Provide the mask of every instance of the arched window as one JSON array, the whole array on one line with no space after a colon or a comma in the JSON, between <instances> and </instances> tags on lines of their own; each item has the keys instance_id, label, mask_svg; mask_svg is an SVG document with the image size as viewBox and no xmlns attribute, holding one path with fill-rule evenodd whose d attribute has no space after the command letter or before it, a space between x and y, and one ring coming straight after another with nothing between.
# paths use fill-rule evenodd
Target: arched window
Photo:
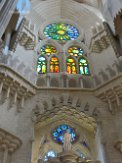
<instances>
[{"instance_id":1,"label":"arched window","mask_svg":"<svg viewBox=\"0 0 122 163\"><path fill-rule=\"evenodd\" d=\"M57 57L52 57L50 61L50 72L54 73L58 73L59 71L59 61Z\"/></svg>"},{"instance_id":2,"label":"arched window","mask_svg":"<svg viewBox=\"0 0 122 163\"><path fill-rule=\"evenodd\" d=\"M71 55L72 55L76 57L81 56L85 53L83 49L81 47L77 46L72 46L68 49L68 53Z\"/></svg>"},{"instance_id":3,"label":"arched window","mask_svg":"<svg viewBox=\"0 0 122 163\"><path fill-rule=\"evenodd\" d=\"M76 68L76 64L74 60L75 59L69 58L67 58L67 64L66 62L67 66L67 72L70 74L76 74L77 72Z\"/></svg>"},{"instance_id":4,"label":"arched window","mask_svg":"<svg viewBox=\"0 0 122 163\"><path fill-rule=\"evenodd\" d=\"M89 75L90 74L87 60L83 57L82 56L79 60L79 73L85 75Z\"/></svg>"},{"instance_id":5,"label":"arched window","mask_svg":"<svg viewBox=\"0 0 122 163\"><path fill-rule=\"evenodd\" d=\"M56 53L57 51L55 47L51 45L45 44L47 45L42 46L40 50L42 55L46 55L49 56Z\"/></svg>"},{"instance_id":6,"label":"arched window","mask_svg":"<svg viewBox=\"0 0 122 163\"><path fill-rule=\"evenodd\" d=\"M40 74L45 74L47 70L46 63L46 58L42 56L41 55L38 59L37 68L37 72Z\"/></svg>"},{"instance_id":7,"label":"arched window","mask_svg":"<svg viewBox=\"0 0 122 163\"><path fill-rule=\"evenodd\" d=\"M49 150L51 151L48 151L44 157L44 161L49 161L47 160L51 157L56 157L56 152L52 151L54 150Z\"/></svg>"}]
</instances>

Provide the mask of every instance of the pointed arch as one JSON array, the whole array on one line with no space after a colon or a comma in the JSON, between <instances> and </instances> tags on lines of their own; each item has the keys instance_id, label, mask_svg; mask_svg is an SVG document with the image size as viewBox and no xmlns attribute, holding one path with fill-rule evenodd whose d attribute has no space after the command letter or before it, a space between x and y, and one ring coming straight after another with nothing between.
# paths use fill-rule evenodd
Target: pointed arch
<instances>
[{"instance_id":1,"label":"pointed arch","mask_svg":"<svg viewBox=\"0 0 122 163\"><path fill-rule=\"evenodd\" d=\"M67 73L70 74L76 74L77 72L75 60L71 57L68 57L66 63L67 69Z\"/></svg>"},{"instance_id":2,"label":"pointed arch","mask_svg":"<svg viewBox=\"0 0 122 163\"><path fill-rule=\"evenodd\" d=\"M82 56L82 58L81 56L78 63L79 65L79 73L83 75L89 75L90 74L88 62L86 58Z\"/></svg>"},{"instance_id":3,"label":"pointed arch","mask_svg":"<svg viewBox=\"0 0 122 163\"><path fill-rule=\"evenodd\" d=\"M40 56L38 59L37 66L37 72L40 74L46 74L47 70L47 65L46 58L44 56Z\"/></svg>"},{"instance_id":4,"label":"pointed arch","mask_svg":"<svg viewBox=\"0 0 122 163\"><path fill-rule=\"evenodd\" d=\"M50 72L54 73L58 73L60 70L59 65L59 61L57 57L53 56L52 58L51 56L50 63Z\"/></svg>"}]
</instances>

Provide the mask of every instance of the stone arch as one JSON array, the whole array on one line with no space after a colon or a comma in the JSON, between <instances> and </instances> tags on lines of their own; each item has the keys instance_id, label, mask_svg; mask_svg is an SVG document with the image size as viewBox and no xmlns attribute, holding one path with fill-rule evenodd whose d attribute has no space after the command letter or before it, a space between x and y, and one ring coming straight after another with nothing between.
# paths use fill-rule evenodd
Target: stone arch
<instances>
[{"instance_id":1,"label":"stone arch","mask_svg":"<svg viewBox=\"0 0 122 163\"><path fill-rule=\"evenodd\" d=\"M53 151L54 149L57 153L61 153L62 151L62 146L55 142L52 138L52 131L61 124L66 124L76 129L77 135L77 140L73 146L73 151L75 151L77 149L84 150L88 158L90 155L89 150L83 147L80 143L80 141L84 140L87 136L89 140L89 136L88 135L90 134L91 139L95 140L95 135L94 137L96 130L96 122L94 118L90 117L85 114L75 110L76 109L72 107L62 106L64 107L60 107L60 109L56 107L55 106L53 110L48 110L44 113L42 117L38 117L38 122L35 122L35 134L37 139L35 139L35 144L33 147L33 151L38 151L34 153L36 154L34 155L38 158L39 145L41 141L42 143L42 151L43 151L42 155L44 156L44 155L48 150L52 149L53 146ZM42 139L43 141L40 140ZM81 133L82 131L82 135ZM39 131L41 132L38 132Z\"/></svg>"}]
</instances>

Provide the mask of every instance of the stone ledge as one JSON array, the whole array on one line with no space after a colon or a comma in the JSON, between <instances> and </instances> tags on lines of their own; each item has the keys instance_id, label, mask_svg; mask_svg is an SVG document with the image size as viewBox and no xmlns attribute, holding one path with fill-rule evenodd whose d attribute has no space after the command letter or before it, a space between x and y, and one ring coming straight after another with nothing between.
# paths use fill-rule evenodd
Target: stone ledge
<instances>
[{"instance_id":1,"label":"stone ledge","mask_svg":"<svg viewBox=\"0 0 122 163\"><path fill-rule=\"evenodd\" d=\"M13 153L15 151L21 146L22 142L19 138L8 132L0 128L0 150L4 151L4 150L8 149L8 152Z\"/></svg>"}]
</instances>

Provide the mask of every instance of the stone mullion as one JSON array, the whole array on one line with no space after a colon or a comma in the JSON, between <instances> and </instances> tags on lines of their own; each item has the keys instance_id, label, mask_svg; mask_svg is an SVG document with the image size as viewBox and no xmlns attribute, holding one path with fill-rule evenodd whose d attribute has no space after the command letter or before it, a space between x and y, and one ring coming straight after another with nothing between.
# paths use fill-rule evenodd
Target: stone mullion
<instances>
[{"instance_id":1,"label":"stone mullion","mask_svg":"<svg viewBox=\"0 0 122 163\"><path fill-rule=\"evenodd\" d=\"M46 80L47 87L50 87L50 75L48 74L47 73Z\"/></svg>"}]
</instances>

